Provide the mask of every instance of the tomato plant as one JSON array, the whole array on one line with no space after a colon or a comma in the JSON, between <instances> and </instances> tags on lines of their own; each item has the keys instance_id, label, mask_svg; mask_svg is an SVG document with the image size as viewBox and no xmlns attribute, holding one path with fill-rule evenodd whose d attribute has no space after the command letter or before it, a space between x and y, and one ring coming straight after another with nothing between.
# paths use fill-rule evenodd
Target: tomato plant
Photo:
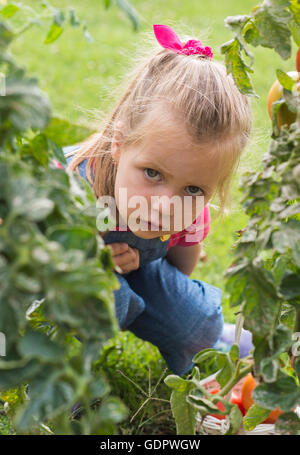
<instances>
[{"instance_id":1,"label":"tomato plant","mask_svg":"<svg viewBox=\"0 0 300 455\"><path fill-rule=\"evenodd\" d=\"M276 115L276 120L278 128L280 128L284 125L291 125L296 119L296 112L292 112L284 102L278 109ZM283 93L284 87L281 85L279 80L277 79L273 84L269 92L267 102L268 112L271 119L272 117L272 109L273 103L277 102L283 98ZM291 71L284 76L291 78L290 83L290 87L294 86L294 82L296 82L296 89L298 94L300 90L299 80L300 82L300 74L296 71Z\"/></svg>"},{"instance_id":2,"label":"tomato plant","mask_svg":"<svg viewBox=\"0 0 300 455\"><path fill-rule=\"evenodd\" d=\"M245 415L245 410L242 401L242 397L235 392L233 390L230 402L237 405L243 415ZM225 412L225 407L222 402L217 402L217 406L220 411ZM218 419L222 420L226 418L226 415L214 414L209 414ZM210 391L211 394L216 394L220 392L220 388L218 388Z\"/></svg>"},{"instance_id":3,"label":"tomato plant","mask_svg":"<svg viewBox=\"0 0 300 455\"><path fill-rule=\"evenodd\" d=\"M118 326L115 318L113 290L119 287L111 255L100 241L95 221L96 200L90 187L83 179L62 169L67 164L62 150L63 146L81 141L94 131L53 116L49 98L39 87L37 79L29 77L23 67L19 66L9 52L10 45L19 34L35 24L41 25L45 16L51 22L44 44L52 43L62 34L66 27L83 25L84 36L90 40L86 25L80 21L72 7L66 13L44 2L45 11L41 15L20 2L12 4L2 3L0 9L0 55L1 83L5 75L5 93L1 92L0 103L1 126L0 147L0 334L5 336L5 355L0 362L0 401L11 418L15 429L22 434L36 433L46 421L51 421L52 429L59 434L115 434L115 424L125 418L128 410L120 399L110 395L110 386L103 374L95 374L94 367L103 344L117 332ZM87 414L82 421L71 420L71 407L79 402L86 410ZM17 30L10 24L10 20L16 13L23 28ZM128 15L136 27L136 19L133 8ZM89 406L97 399L99 406L92 411ZM34 13L34 19L28 21L27 10Z\"/></svg>"},{"instance_id":4,"label":"tomato plant","mask_svg":"<svg viewBox=\"0 0 300 455\"><path fill-rule=\"evenodd\" d=\"M192 408L202 416L202 425L208 415L220 416L222 407L230 425L227 434L236 434L240 428L251 430L261 422L274 423L276 432L283 434L300 434L300 419L294 411L300 404L300 371L299 350L295 353L295 337L300 331L300 109L300 99L297 88L300 54L298 49L296 58L291 65L292 75L274 67L274 78L278 80L272 88L268 99L272 125L272 130L269 147L262 160L262 168L256 172L245 172L241 179L242 201L245 212L249 218L246 228L241 227L242 234L234 245L235 259L226 272L226 289L230 297L230 305L239 309L238 321L252 333L253 351L247 359L240 358L238 344L233 344L228 354L212 349L207 349L198 353L193 360L196 365L188 379L183 382L168 376L165 381L173 390L174 409L176 403L186 407L186 412L190 417L191 435L195 431L196 415L188 410ZM300 44L300 3L296 0L285 1L269 0L258 5L248 14L227 17L225 25L234 33L234 38L221 46L221 52L224 56L227 70L233 77L241 92L257 98L251 79L254 65L254 56L248 46L263 46L274 50L285 60L292 57L292 39L299 50ZM229 403L223 398L245 377L242 404L246 412L244 417L243 410L233 403ZM210 394L203 387L202 380L210 366L209 374L215 373L220 389L218 393ZM182 413L175 416L179 434L182 429Z\"/></svg>"},{"instance_id":5,"label":"tomato plant","mask_svg":"<svg viewBox=\"0 0 300 455\"><path fill-rule=\"evenodd\" d=\"M250 372L246 377L243 386L241 393L241 399L242 405L246 413L249 409L254 403L254 401L252 397L252 393L257 386L257 384L254 378ZM262 423L274 423L276 422L279 415L283 414L283 410L282 412L279 408L274 409L276 410L271 411L269 415Z\"/></svg>"}]
</instances>

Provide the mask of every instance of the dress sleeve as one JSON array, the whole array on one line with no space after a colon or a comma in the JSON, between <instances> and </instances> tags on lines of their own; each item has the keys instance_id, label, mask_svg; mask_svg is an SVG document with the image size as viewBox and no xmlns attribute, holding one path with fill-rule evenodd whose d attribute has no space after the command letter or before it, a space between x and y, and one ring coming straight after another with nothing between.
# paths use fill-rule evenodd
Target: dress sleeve
<instances>
[{"instance_id":1,"label":"dress sleeve","mask_svg":"<svg viewBox=\"0 0 300 455\"><path fill-rule=\"evenodd\" d=\"M191 225L182 231L178 233L172 235L169 242L168 249L173 246L177 245L185 247L192 246L198 244L203 241L208 234L210 229L210 223L211 221L209 204L206 204L199 216L197 217Z\"/></svg>"}]
</instances>

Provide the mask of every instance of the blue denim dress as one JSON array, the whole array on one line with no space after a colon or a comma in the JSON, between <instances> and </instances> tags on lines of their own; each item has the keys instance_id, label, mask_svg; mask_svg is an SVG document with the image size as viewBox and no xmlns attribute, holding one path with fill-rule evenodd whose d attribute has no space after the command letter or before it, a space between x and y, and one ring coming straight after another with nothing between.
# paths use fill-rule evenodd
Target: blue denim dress
<instances>
[{"instance_id":1,"label":"blue denim dress","mask_svg":"<svg viewBox=\"0 0 300 455\"><path fill-rule=\"evenodd\" d=\"M158 238L150 239L142 239L138 237L131 231L109 231L103 238L105 244L116 242L125 242L130 246L138 249L140 256L140 267L136 270L123 274L115 272L120 283L120 288L114 291L115 301L115 312L121 330L129 330L140 338L149 342L158 347L168 366L175 374L182 375L190 371L194 365L192 359L195 354L204 349L214 347L220 341L224 323L221 304L222 291L218 288L202 281L190 278L168 262L166 257L168 241L162 241ZM79 164L78 169L81 176L87 180L86 173L87 158ZM80 147L75 145L63 148L65 155ZM73 159L74 155L66 157L68 164Z\"/></svg>"}]
</instances>

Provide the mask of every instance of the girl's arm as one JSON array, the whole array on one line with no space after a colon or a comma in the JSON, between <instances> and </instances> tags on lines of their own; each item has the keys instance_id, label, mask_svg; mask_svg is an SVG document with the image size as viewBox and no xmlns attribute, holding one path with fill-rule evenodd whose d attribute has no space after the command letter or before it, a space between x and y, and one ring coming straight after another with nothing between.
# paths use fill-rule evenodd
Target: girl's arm
<instances>
[{"instance_id":1,"label":"girl's arm","mask_svg":"<svg viewBox=\"0 0 300 455\"><path fill-rule=\"evenodd\" d=\"M176 246L170 248L167 253L167 261L176 267L183 273L189 276L193 271L199 260L201 251L201 244L197 244L192 246L186 247L176 245Z\"/></svg>"}]
</instances>

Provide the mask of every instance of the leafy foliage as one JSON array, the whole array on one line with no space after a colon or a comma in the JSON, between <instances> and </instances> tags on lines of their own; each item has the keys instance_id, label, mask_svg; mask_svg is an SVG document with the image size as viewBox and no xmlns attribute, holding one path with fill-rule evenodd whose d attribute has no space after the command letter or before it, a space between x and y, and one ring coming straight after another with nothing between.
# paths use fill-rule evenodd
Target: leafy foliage
<instances>
[{"instance_id":1,"label":"leafy foliage","mask_svg":"<svg viewBox=\"0 0 300 455\"><path fill-rule=\"evenodd\" d=\"M273 49L285 60L291 57L291 49L292 51L291 39L293 38L298 47L300 44L300 21L299 4L297 0L268 0L255 7L249 15L244 15L229 17L225 21L225 25L234 32L235 36L231 41L224 43L221 47L221 51L225 56L225 62L228 73L232 73L234 79L241 92L251 96L257 96L253 88L250 75L253 71L252 66L254 62L253 54L249 51L248 44L255 46L261 46ZM243 54L250 59L249 64L244 61Z\"/></svg>"},{"instance_id":2,"label":"leafy foliage","mask_svg":"<svg viewBox=\"0 0 300 455\"><path fill-rule=\"evenodd\" d=\"M238 432L242 421L241 416L233 406L223 400L239 380L252 370L259 384L253 392L254 405L250 407L243 421L245 430L251 430L265 419L272 410L278 407L284 412L276 424L276 430L283 434L300 434L300 419L292 410L300 403L299 360L292 357L294 334L300 332L300 142L299 94L294 91L295 81L282 71L276 70L277 77L284 87L282 99L273 104L273 130L269 148L262 161L262 171L244 173L240 185L243 192L242 204L249 219L248 224L240 238L234 245L235 260L226 272L226 289L230 296L231 307L239 306L244 319L244 327L251 332L254 349L249 359L239 359L238 347L234 344L229 353L223 353L209 348L197 354L193 360L197 366L192 379L188 379L185 384L194 385L195 389L187 387L179 392L178 388L181 383L174 376L170 382L166 377L165 383L176 390L177 401L181 392L181 402L198 410L203 419L209 413L217 414L214 404L219 401L224 403L230 427L227 434ZM291 57L291 37L300 46L300 3L295 0L269 0L254 8L250 15L228 17L224 23L235 33L235 38L221 47L228 71L232 74L237 85L242 92L250 96L256 95L249 76L254 59L247 45L271 47L284 59ZM209 373L217 373L216 378L221 388L220 392L210 397L194 376L207 377L207 364L211 366ZM276 123L276 113L283 103L298 116L294 123L279 130ZM193 435L196 425L183 412L174 414L179 429L189 426ZM250 66L245 62L243 54L251 60Z\"/></svg>"},{"instance_id":3,"label":"leafy foliage","mask_svg":"<svg viewBox=\"0 0 300 455\"><path fill-rule=\"evenodd\" d=\"M0 330L6 337L6 355L0 362L0 397L18 432L27 433L35 432L47 422L56 434L115 434L115 425L126 417L127 411L120 399L111 395L111 388L105 374L94 371L94 366L106 341L114 335L118 327L115 319L113 290L120 286L114 272L111 252L106 248L96 228L96 200L90 186L79 176L63 169L66 164L61 146L82 140L87 134L87 129L52 117L49 99L39 88L36 79L27 76L24 68L18 66L8 52L8 46L17 34L6 22L0 22L0 68L5 77L5 96L0 97L1 128L0 135ZM87 412L79 422L71 418L71 408L79 402ZM0 12L3 19L10 17L23 7L21 3L2 8ZM57 27L62 25L64 14L52 9ZM90 405L96 401L98 405L92 409ZM73 25L78 22L72 14Z\"/></svg>"}]
</instances>

